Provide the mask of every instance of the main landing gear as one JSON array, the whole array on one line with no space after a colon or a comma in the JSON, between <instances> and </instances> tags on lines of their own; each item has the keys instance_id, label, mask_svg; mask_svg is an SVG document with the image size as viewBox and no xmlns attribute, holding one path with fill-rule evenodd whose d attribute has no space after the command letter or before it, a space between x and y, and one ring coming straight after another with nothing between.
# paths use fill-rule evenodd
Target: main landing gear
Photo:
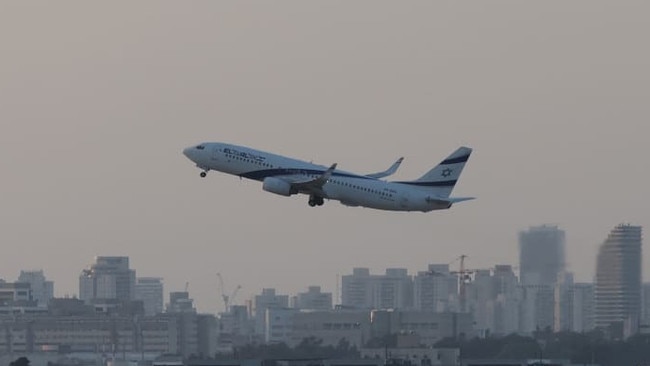
<instances>
[{"instance_id":1,"label":"main landing gear","mask_svg":"<svg viewBox=\"0 0 650 366\"><path fill-rule=\"evenodd\" d=\"M324 200L323 197L312 195L311 194L308 202L309 206L313 207L317 206L321 206L324 204Z\"/></svg>"}]
</instances>

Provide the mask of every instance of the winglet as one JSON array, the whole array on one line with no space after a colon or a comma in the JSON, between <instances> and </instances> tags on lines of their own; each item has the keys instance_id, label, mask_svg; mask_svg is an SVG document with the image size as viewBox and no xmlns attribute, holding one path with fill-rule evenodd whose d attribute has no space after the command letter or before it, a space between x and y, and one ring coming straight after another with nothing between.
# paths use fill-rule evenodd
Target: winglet
<instances>
[{"instance_id":1,"label":"winglet","mask_svg":"<svg viewBox=\"0 0 650 366\"><path fill-rule=\"evenodd\" d=\"M398 169L404 158L400 157L397 161L390 166L387 170L380 172L365 175L367 176L367 177L379 179L379 178L383 178L391 175L395 173Z\"/></svg>"}]
</instances>

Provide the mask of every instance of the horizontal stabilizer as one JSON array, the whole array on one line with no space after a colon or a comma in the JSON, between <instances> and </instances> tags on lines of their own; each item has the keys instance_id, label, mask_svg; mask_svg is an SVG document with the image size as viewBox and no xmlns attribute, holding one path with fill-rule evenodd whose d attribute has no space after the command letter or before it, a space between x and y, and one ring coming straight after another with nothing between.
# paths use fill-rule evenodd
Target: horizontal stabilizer
<instances>
[{"instance_id":1,"label":"horizontal stabilizer","mask_svg":"<svg viewBox=\"0 0 650 366\"><path fill-rule=\"evenodd\" d=\"M425 199L428 203L444 205L450 205L456 203L471 200L476 198L474 197L447 197L445 198L441 197L429 196Z\"/></svg>"},{"instance_id":2,"label":"horizontal stabilizer","mask_svg":"<svg viewBox=\"0 0 650 366\"><path fill-rule=\"evenodd\" d=\"M475 199L475 197L451 197L446 199L452 203L456 203L471 200Z\"/></svg>"}]
</instances>

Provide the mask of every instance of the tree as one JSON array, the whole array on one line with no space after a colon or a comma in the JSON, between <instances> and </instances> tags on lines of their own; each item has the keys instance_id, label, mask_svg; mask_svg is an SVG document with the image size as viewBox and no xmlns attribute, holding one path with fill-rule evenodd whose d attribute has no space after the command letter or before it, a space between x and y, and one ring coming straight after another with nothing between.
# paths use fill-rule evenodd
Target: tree
<instances>
[{"instance_id":1,"label":"tree","mask_svg":"<svg viewBox=\"0 0 650 366\"><path fill-rule=\"evenodd\" d=\"M28 358L24 357L19 357L19 358L9 364L9 366L29 366L30 364L30 362Z\"/></svg>"}]
</instances>

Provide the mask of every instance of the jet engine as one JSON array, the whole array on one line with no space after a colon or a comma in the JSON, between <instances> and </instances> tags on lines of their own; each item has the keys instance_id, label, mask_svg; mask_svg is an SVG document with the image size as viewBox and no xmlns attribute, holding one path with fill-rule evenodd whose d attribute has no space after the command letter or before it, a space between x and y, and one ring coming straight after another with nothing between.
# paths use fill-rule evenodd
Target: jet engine
<instances>
[{"instance_id":1,"label":"jet engine","mask_svg":"<svg viewBox=\"0 0 650 366\"><path fill-rule=\"evenodd\" d=\"M264 179L263 184L263 190L280 195L285 196L289 196L293 193L291 189L291 184L288 182L277 178L269 177Z\"/></svg>"}]
</instances>

